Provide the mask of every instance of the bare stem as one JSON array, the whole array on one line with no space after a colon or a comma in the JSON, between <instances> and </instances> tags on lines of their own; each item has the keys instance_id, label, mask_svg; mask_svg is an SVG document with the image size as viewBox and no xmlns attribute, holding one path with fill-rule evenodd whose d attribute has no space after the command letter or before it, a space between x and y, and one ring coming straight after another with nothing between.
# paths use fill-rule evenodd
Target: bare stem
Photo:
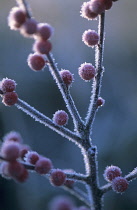
<instances>
[{"instance_id":1,"label":"bare stem","mask_svg":"<svg viewBox=\"0 0 137 210\"><path fill-rule=\"evenodd\" d=\"M49 61L49 67L51 68L49 68L52 75L54 79L55 79L59 89L66 104L66 106L72 117L74 123L75 129L76 131L80 133L83 129L84 125L79 114L74 102L71 95L70 94L69 89L64 83L59 73L59 69L58 69L56 64L55 63L52 55L50 54L48 54L47 57Z\"/></svg>"},{"instance_id":2,"label":"bare stem","mask_svg":"<svg viewBox=\"0 0 137 210\"><path fill-rule=\"evenodd\" d=\"M104 28L105 16L105 12L103 12L99 17L98 33L100 37L99 43L98 46L96 46L95 58L96 64L97 75L95 79L94 80L93 85L93 89L91 94L91 98L88 110L88 113L86 119L86 128L91 131L92 126L95 116L97 109L97 102L99 95L100 97L101 83L104 69L102 65L103 65L103 61L104 43Z\"/></svg>"},{"instance_id":3,"label":"bare stem","mask_svg":"<svg viewBox=\"0 0 137 210\"><path fill-rule=\"evenodd\" d=\"M56 125L52 120L43 114L38 111L27 103L20 99L18 99L17 103L15 105L16 107L24 112L40 123L44 124L45 126L49 126L48 127L62 136L77 144L80 148L81 147L82 139L77 135L73 132L66 128L65 127Z\"/></svg>"}]
</instances>

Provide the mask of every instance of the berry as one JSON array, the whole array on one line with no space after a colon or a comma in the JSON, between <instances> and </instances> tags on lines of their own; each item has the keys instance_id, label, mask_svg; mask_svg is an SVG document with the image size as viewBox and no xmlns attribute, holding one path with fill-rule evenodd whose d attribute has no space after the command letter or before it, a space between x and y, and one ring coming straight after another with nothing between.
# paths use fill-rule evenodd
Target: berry
<instances>
[{"instance_id":1,"label":"berry","mask_svg":"<svg viewBox=\"0 0 137 210\"><path fill-rule=\"evenodd\" d=\"M93 0L92 2L91 0L90 7L89 5L90 10L94 12L96 14L100 14L105 11L105 7L106 8L104 0Z\"/></svg>"},{"instance_id":2,"label":"berry","mask_svg":"<svg viewBox=\"0 0 137 210\"><path fill-rule=\"evenodd\" d=\"M112 0L103 0L105 5L105 10L109 10L112 6L113 4Z\"/></svg>"},{"instance_id":3,"label":"berry","mask_svg":"<svg viewBox=\"0 0 137 210\"><path fill-rule=\"evenodd\" d=\"M68 70L62 70L59 72L61 77L63 81L66 85L70 85L73 81L74 80L73 77L72 73Z\"/></svg>"},{"instance_id":4,"label":"berry","mask_svg":"<svg viewBox=\"0 0 137 210\"><path fill-rule=\"evenodd\" d=\"M90 30L85 31L82 36L82 40L87 46L92 47L98 44L99 38L99 36L97 32L93 30L92 30L88 29Z\"/></svg>"},{"instance_id":5,"label":"berry","mask_svg":"<svg viewBox=\"0 0 137 210\"><path fill-rule=\"evenodd\" d=\"M107 181L111 181L116 177L118 177L122 175L122 171L121 170L119 167L115 166L111 165L113 166L107 166L104 172L104 177Z\"/></svg>"},{"instance_id":6,"label":"berry","mask_svg":"<svg viewBox=\"0 0 137 210\"><path fill-rule=\"evenodd\" d=\"M51 52L52 46L52 45L50 41L46 40L39 40L35 41L35 42L33 46L33 51L36 52L40 53L41 54L49 54L50 50Z\"/></svg>"},{"instance_id":7,"label":"berry","mask_svg":"<svg viewBox=\"0 0 137 210\"><path fill-rule=\"evenodd\" d=\"M75 183L75 181L70 179L65 178L67 179L66 180L64 184L65 185L70 188L72 188L74 183ZM74 173L74 170L70 169L64 169L63 171L66 173Z\"/></svg>"},{"instance_id":8,"label":"berry","mask_svg":"<svg viewBox=\"0 0 137 210\"><path fill-rule=\"evenodd\" d=\"M33 151L28 151L25 155L24 160L29 163L35 165L35 164L39 159L39 154L37 152Z\"/></svg>"},{"instance_id":9,"label":"berry","mask_svg":"<svg viewBox=\"0 0 137 210\"><path fill-rule=\"evenodd\" d=\"M57 196L59 197L55 197L50 204L50 208L48 209L53 210L72 210L74 207L74 203L73 205L72 199L71 201L68 197L62 196Z\"/></svg>"},{"instance_id":10,"label":"berry","mask_svg":"<svg viewBox=\"0 0 137 210\"><path fill-rule=\"evenodd\" d=\"M15 81L7 78L5 78L1 81L0 85L0 89L4 92L2 93L10 92L14 91L16 87L16 85Z\"/></svg>"},{"instance_id":11,"label":"berry","mask_svg":"<svg viewBox=\"0 0 137 210\"><path fill-rule=\"evenodd\" d=\"M35 53L36 54L31 54L29 55L27 60L28 62L29 67L33 70L35 71L39 71L43 69L45 66L45 62L46 64L44 57L42 55Z\"/></svg>"},{"instance_id":12,"label":"berry","mask_svg":"<svg viewBox=\"0 0 137 210\"><path fill-rule=\"evenodd\" d=\"M81 11L81 15L82 17L87 19L90 20L94 19L99 15L93 11L90 6L91 2L92 1L87 1L89 2L85 2L82 4Z\"/></svg>"},{"instance_id":13,"label":"berry","mask_svg":"<svg viewBox=\"0 0 137 210\"><path fill-rule=\"evenodd\" d=\"M6 141L11 141L15 142L22 143L22 141L23 141L21 136L18 132L14 131L12 131L8 133L3 137L3 139L6 143Z\"/></svg>"},{"instance_id":14,"label":"berry","mask_svg":"<svg viewBox=\"0 0 137 210\"><path fill-rule=\"evenodd\" d=\"M8 163L7 171L9 175L13 178L20 177L24 172L24 166L20 163L16 161L13 161Z\"/></svg>"},{"instance_id":15,"label":"berry","mask_svg":"<svg viewBox=\"0 0 137 210\"><path fill-rule=\"evenodd\" d=\"M35 167L35 171L40 174L46 174L50 171L52 167L52 163L50 159L42 157L36 162Z\"/></svg>"},{"instance_id":16,"label":"berry","mask_svg":"<svg viewBox=\"0 0 137 210\"><path fill-rule=\"evenodd\" d=\"M53 29L50 24L46 23L39 23L37 26L37 34L36 35L41 39L46 40L50 38L53 33Z\"/></svg>"},{"instance_id":17,"label":"berry","mask_svg":"<svg viewBox=\"0 0 137 210\"><path fill-rule=\"evenodd\" d=\"M20 30L21 34L25 36L26 37L28 37L36 33L37 31L37 23L35 19L31 18L32 19L27 19L23 25L21 26Z\"/></svg>"},{"instance_id":18,"label":"berry","mask_svg":"<svg viewBox=\"0 0 137 210\"><path fill-rule=\"evenodd\" d=\"M3 100L2 101L6 106L10 106L14 105L17 101L18 100L18 96L16 92L6 92L3 96Z\"/></svg>"},{"instance_id":19,"label":"berry","mask_svg":"<svg viewBox=\"0 0 137 210\"><path fill-rule=\"evenodd\" d=\"M0 174L3 178L10 179L12 178L10 177L7 170L8 166L9 163L4 161L1 163L0 164Z\"/></svg>"},{"instance_id":20,"label":"berry","mask_svg":"<svg viewBox=\"0 0 137 210\"><path fill-rule=\"evenodd\" d=\"M58 169L55 169L51 172L50 177L50 182L55 186L60 186L64 184L66 180L66 176L64 172L62 170Z\"/></svg>"},{"instance_id":21,"label":"berry","mask_svg":"<svg viewBox=\"0 0 137 210\"><path fill-rule=\"evenodd\" d=\"M79 75L83 80L88 81L95 77L96 71L93 65L89 63L85 63L81 64L81 65L78 70Z\"/></svg>"},{"instance_id":22,"label":"berry","mask_svg":"<svg viewBox=\"0 0 137 210\"><path fill-rule=\"evenodd\" d=\"M23 168L22 173L18 176L15 177L14 180L22 183L26 181L28 178L29 174L26 168Z\"/></svg>"},{"instance_id":23,"label":"berry","mask_svg":"<svg viewBox=\"0 0 137 210\"><path fill-rule=\"evenodd\" d=\"M19 155L23 160L25 156L25 155L29 150L30 152L30 147L27 145L21 145L20 147L20 151Z\"/></svg>"},{"instance_id":24,"label":"berry","mask_svg":"<svg viewBox=\"0 0 137 210\"><path fill-rule=\"evenodd\" d=\"M18 7L13 7L15 8L12 8L9 14L8 19L8 23L9 27L13 30L16 30L20 28L22 24L26 21L26 15L25 11L24 11Z\"/></svg>"},{"instance_id":25,"label":"berry","mask_svg":"<svg viewBox=\"0 0 137 210\"><path fill-rule=\"evenodd\" d=\"M58 110L58 112L57 110L53 116L53 122L57 125L62 126L67 124L68 120L68 115L65 111L61 110Z\"/></svg>"},{"instance_id":26,"label":"berry","mask_svg":"<svg viewBox=\"0 0 137 210\"><path fill-rule=\"evenodd\" d=\"M103 106L105 102L105 100L101 97L99 97L97 101L97 106Z\"/></svg>"},{"instance_id":27,"label":"berry","mask_svg":"<svg viewBox=\"0 0 137 210\"><path fill-rule=\"evenodd\" d=\"M20 152L19 148L19 144L15 142L5 142L2 144L1 151L1 155L6 159L10 161L12 161L16 160L19 156L19 150Z\"/></svg>"},{"instance_id":28,"label":"berry","mask_svg":"<svg viewBox=\"0 0 137 210\"><path fill-rule=\"evenodd\" d=\"M119 176L119 177L114 178L112 181L112 188L115 192L120 193L124 192L124 190L125 192L128 187L128 181L124 178Z\"/></svg>"}]
</instances>

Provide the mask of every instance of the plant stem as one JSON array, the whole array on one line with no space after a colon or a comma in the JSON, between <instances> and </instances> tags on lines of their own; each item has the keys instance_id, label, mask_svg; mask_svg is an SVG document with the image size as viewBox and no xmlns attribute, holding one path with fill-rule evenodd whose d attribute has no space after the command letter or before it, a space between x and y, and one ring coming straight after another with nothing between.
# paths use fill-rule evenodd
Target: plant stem
<instances>
[{"instance_id":1,"label":"plant stem","mask_svg":"<svg viewBox=\"0 0 137 210\"><path fill-rule=\"evenodd\" d=\"M96 47L95 58L95 62L97 73L95 80L94 78L93 86L93 90L91 94L91 98L88 110L88 113L86 119L86 129L91 131L92 125L95 118L95 115L98 107L97 106L97 102L99 95L100 97L101 83L104 69L102 65L103 65L103 61L104 45L104 30L105 16L105 12L103 12L99 17L98 33L100 37L99 43Z\"/></svg>"},{"instance_id":2,"label":"plant stem","mask_svg":"<svg viewBox=\"0 0 137 210\"><path fill-rule=\"evenodd\" d=\"M52 75L54 79L55 79L59 89L66 104L66 106L72 117L75 128L75 131L79 133L81 133L83 130L84 125L79 114L74 102L70 94L69 89L64 83L59 73L59 71L56 64L55 63L52 55L50 54L48 54L47 57L49 61L49 67L51 68L49 68Z\"/></svg>"},{"instance_id":3,"label":"plant stem","mask_svg":"<svg viewBox=\"0 0 137 210\"><path fill-rule=\"evenodd\" d=\"M52 120L43 114L41 113L33 107L31 106L27 103L20 99L18 99L17 103L15 105L16 107L24 112L40 123L44 124L45 126L49 126L48 127L62 136L70 140L75 143L80 147L81 147L82 141L82 140L78 135L66 128L62 126L59 126L55 124L54 123Z\"/></svg>"}]
</instances>

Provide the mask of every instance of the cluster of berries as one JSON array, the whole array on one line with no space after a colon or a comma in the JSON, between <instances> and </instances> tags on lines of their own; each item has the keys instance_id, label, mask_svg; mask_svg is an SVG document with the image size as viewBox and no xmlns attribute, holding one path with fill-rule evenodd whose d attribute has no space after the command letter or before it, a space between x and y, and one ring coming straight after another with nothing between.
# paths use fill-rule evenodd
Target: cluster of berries
<instances>
[{"instance_id":1,"label":"cluster of berries","mask_svg":"<svg viewBox=\"0 0 137 210\"><path fill-rule=\"evenodd\" d=\"M111 182L112 186L112 188L115 192L120 193L124 192L128 187L128 182L126 178L122 177L122 172L120 168L116 166L112 166L114 165L106 167L105 171L104 172L104 179L105 177L106 181Z\"/></svg>"},{"instance_id":2,"label":"cluster of berries","mask_svg":"<svg viewBox=\"0 0 137 210\"><path fill-rule=\"evenodd\" d=\"M27 145L22 144L22 139L19 133L13 131L4 136L2 146L1 144L0 153L2 161L0 165L0 173L3 177L8 178L12 178L17 181L22 182L26 181L29 175L27 169L34 170L39 174L43 175L48 174L49 176L50 183L54 186L59 186L64 185L71 188L74 183L74 180L71 180L67 179L66 173L71 172L72 174L72 170L68 169L64 170L58 169L54 169L51 160L38 154L37 152L31 150L29 146Z\"/></svg>"},{"instance_id":3,"label":"cluster of berries","mask_svg":"<svg viewBox=\"0 0 137 210\"><path fill-rule=\"evenodd\" d=\"M51 51L52 47L52 45L50 41L49 40L53 33L53 29L50 24L46 23L38 23L34 18L28 17L28 15L25 10L20 7L15 7L11 9L11 10L8 17L8 23L9 27L13 30L19 30L21 34L25 36L26 37L30 37L35 39L35 41L33 47L34 54L30 54L28 57L28 64L32 70L37 71L41 70L45 67L46 63L46 55Z\"/></svg>"},{"instance_id":4,"label":"cluster of berries","mask_svg":"<svg viewBox=\"0 0 137 210\"><path fill-rule=\"evenodd\" d=\"M7 106L11 106L15 104L17 102L18 98L18 96L16 92L15 93L16 86L16 82L13 80L6 78L4 78L0 83L0 90L3 98L2 102Z\"/></svg>"},{"instance_id":5,"label":"cluster of berries","mask_svg":"<svg viewBox=\"0 0 137 210\"><path fill-rule=\"evenodd\" d=\"M58 196L54 198L51 202L49 206L49 210L88 210L90 209L85 206L76 207L73 201L69 198L65 196Z\"/></svg>"},{"instance_id":6,"label":"cluster of berries","mask_svg":"<svg viewBox=\"0 0 137 210\"><path fill-rule=\"evenodd\" d=\"M105 10L109 10L112 6L114 1L115 2L118 0L91 0L87 2L84 2L81 8L81 16L89 20L92 20L98 18L96 17L105 11Z\"/></svg>"}]
</instances>

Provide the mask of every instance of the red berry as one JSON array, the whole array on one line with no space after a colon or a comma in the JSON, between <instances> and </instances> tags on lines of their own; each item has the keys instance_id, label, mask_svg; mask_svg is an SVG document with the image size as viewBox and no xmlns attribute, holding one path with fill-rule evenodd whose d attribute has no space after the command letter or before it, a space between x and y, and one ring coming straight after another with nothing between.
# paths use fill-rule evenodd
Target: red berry
<instances>
[{"instance_id":1,"label":"red berry","mask_svg":"<svg viewBox=\"0 0 137 210\"><path fill-rule=\"evenodd\" d=\"M96 72L95 68L92 64L88 63L85 63L81 64L81 65L78 70L79 75L83 80L88 81L95 77Z\"/></svg>"},{"instance_id":2,"label":"red berry","mask_svg":"<svg viewBox=\"0 0 137 210\"><path fill-rule=\"evenodd\" d=\"M27 19L23 25L21 26L20 30L21 34L25 36L26 37L28 37L36 33L37 31L37 23L35 19L31 18L32 19Z\"/></svg>"},{"instance_id":3,"label":"red berry","mask_svg":"<svg viewBox=\"0 0 137 210\"><path fill-rule=\"evenodd\" d=\"M68 115L65 111L61 110L58 110L58 112L57 110L53 116L53 122L58 125L61 126L66 125L68 121Z\"/></svg>"},{"instance_id":4,"label":"red berry","mask_svg":"<svg viewBox=\"0 0 137 210\"><path fill-rule=\"evenodd\" d=\"M9 175L13 178L14 178L18 177L22 175L24 171L24 166L20 163L16 161L12 161L14 162L10 162L9 161L7 170Z\"/></svg>"},{"instance_id":5,"label":"red berry","mask_svg":"<svg viewBox=\"0 0 137 210\"><path fill-rule=\"evenodd\" d=\"M0 89L4 92L2 93L10 92L14 91L16 87L16 82L13 80L6 78L5 78L1 81L0 85Z\"/></svg>"},{"instance_id":6,"label":"red berry","mask_svg":"<svg viewBox=\"0 0 137 210\"><path fill-rule=\"evenodd\" d=\"M50 176L50 182L55 186L60 186L64 184L66 180L66 175L62 170L58 169L54 169L51 173Z\"/></svg>"},{"instance_id":7,"label":"red berry","mask_svg":"<svg viewBox=\"0 0 137 210\"><path fill-rule=\"evenodd\" d=\"M3 161L4 162L0 163L0 174L3 178L10 179L11 179L11 178L8 172L8 164L10 163Z\"/></svg>"},{"instance_id":8,"label":"red berry","mask_svg":"<svg viewBox=\"0 0 137 210\"><path fill-rule=\"evenodd\" d=\"M20 148L20 152L19 156L23 159L24 159L26 153L31 150L29 146L27 145L21 145Z\"/></svg>"},{"instance_id":9,"label":"red berry","mask_svg":"<svg viewBox=\"0 0 137 210\"><path fill-rule=\"evenodd\" d=\"M35 171L40 174L46 174L50 172L48 171L50 171L52 167L52 163L50 159L42 157L36 162L35 167Z\"/></svg>"},{"instance_id":10,"label":"red berry","mask_svg":"<svg viewBox=\"0 0 137 210\"><path fill-rule=\"evenodd\" d=\"M33 51L41 54L49 54L50 50L51 52L52 46L52 45L50 41L46 40L39 40L35 41L35 42L33 46Z\"/></svg>"},{"instance_id":11,"label":"red berry","mask_svg":"<svg viewBox=\"0 0 137 210\"><path fill-rule=\"evenodd\" d=\"M50 206L49 210L70 210L74 209L74 205L72 201L71 199L70 201L70 198L63 196L57 196L59 197L55 197L50 204Z\"/></svg>"},{"instance_id":12,"label":"red berry","mask_svg":"<svg viewBox=\"0 0 137 210\"><path fill-rule=\"evenodd\" d=\"M11 141L15 142L22 143L22 141L23 141L21 136L18 132L14 131L12 131L8 133L3 137L3 139L6 143L6 141Z\"/></svg>"},{"instance_id":13,"label":"red berry","mask_svg":"<svg viewBox=\"0 0 137 210\"><path fill-rule=\"evenodd\" d=\"M91 2L92 1L87 1L89 2L85 2L82 4L81 11L81 16L89 20L95 19L98 15L98 14L93 11L90 6Z\"/></svg>"},{"instance_id":14,"label":"red berry","mask_svg":"<svg viewBox=\"0 0 137 210\"><path fill-rule=\"evenodd\" d=\"M92 2L91 0L90 7L90 8L94 13L99 14L100 14L105 11L105 5L104 0L103 1L101 0L93 0Z\"/></svg>"},{"instance_id":15,"label":"red berry","mask_svg":"<svg viewBox=\"0 0 137 210\"><path fill-rule=\"evenodd\" d=\"M128 181L124 178L119 176L119 177L114 178L112 181L112 188L115 192L120 193L124 192L124 190L125 192L128 187Z\"/></svg>"},{"instance_id":16,"label":"red berry","mask_svg":"<svg viewBox=\"0 0 137 210\"><path fill-rule=\"evenodd\" d=\"M113 4L112 0L103 0L105 5L105 10L109 10L112 6Z\"/></svg>"},{"instance_id":17,"label":"red berry","mask_svg":"<svg viewBox=\"0 0 137 210\"><path fill-rule=\"evenodd\" d=\"M6 106L10 106L14 105L17 101L18 100L18 96L16 92L6 92L3 96L3 100L2 101Z\"/></svg>"},{"instance_id":18,"label":"red berry","mask_svg":"<svg viewBox=\"0 0 137 210\"><path fill-rule=\"evenodd\" d=\"M24 160L29 163L35 165L35 164L39 159L39 154L37 152L33 151L28 151L25 155L25 156Z\"/></svg>"},{"instance_id":19,"label":"red berry","mask_svg":"<svg viewBox=\"0 0 137 210\"><path fill-rule=\"evenodd\" d=\"M82 40L87 46L92 47L93 47L98 44L99 38L99 36L97 32L93 30L88 29L90 30L85 31L82 36Z\"/></svg>"},{"instance_id":20,"label":"red berry","mask_svg":"<svg viewBox=\"0 0 137 210\"><path fill-rule=\"evenodd\" d=\"M72 73L68 70L62 70L59 72L61 77L63 81L66 85L70 85L73 81L74 80L73 77Z\"/></svg>"},{"instance_id":21,"label":"red berry","mask_svg":"<svg viewBox=\"0 0 137 210\"><path fill-rule=\"evenodd\" d=\"M8 19L8 23L9 27L13 30L16 30L21 27L21 25L25 22L26 18L26 14L25 11L24 11L18 7L13 7L15 8L12 8L9 14Z\"/></svg>"},{"instance_id":22,"label":"red berry","mask_svg":"<svg viewBox=\"0 0 137 210\"><path fill-rule=\"evenodd\" d=\"M4 142L1 147L1 155L6 159L10 161L12 161L16 160L19 156L19 150L20 152L19 148L20 150L19 144L15 142L10 142L11 141L7 142Z\"/></svg>"},{"instance_id":23,"label":"red berry","mask_svg":"<svg viewBox=\"0 0 137 210\"><path fill-rule=\"evenodd\" d=\"M21 183L25 182L28 178L29 174L26 168L23 168L23 169L22 173L18 176L14 177L14 180L20 182Z\"/></svg>"},{"instance_id":24,"label":"red berry","mask_svg":"<svg viewBox=\"0 0 137 210\"><path fill-rule=\"evenodd\" d=\"M29 55L27 60L28 62L29 67L33 70L35 71L39 71L43 69L45 66L45 62L46 64L44 57L42 55L35 53L36 54L31 54Z\"/></svg>"},{"instance_id":25,"label":"red berry","mask_svg":"<svg viewBox=\"0 0 137 210\"><path fill-rule=\"evenodd\" d=\"M36 35L41 39L46 40L50 38L53 33L53 29L51 25L47 23L39 23L37 26L37 34Z\"/></svg>"},{"instance_id":26,"label":"red berry","mask_svg":"<svg viewBox=\"0 0 137 210\"><path fill-rule=\"evenodd\" d=\"M105 102L105 100L101 97L99 97L97 101L97 106L103 106Z\"/></svg>"},{"instance_id":27,"label":"red berry","mask_svg":"<svg viewBox=\"0 0 137 210\"><path fill-rule=\"evenodd\" d=\"M119 167L115 166L111 165L113 166L107 166L104 172L104 177L107 181L111 181L116 177L118 177L122 175L122 171L121 170Z\"/></svg>"}]
</instances>

